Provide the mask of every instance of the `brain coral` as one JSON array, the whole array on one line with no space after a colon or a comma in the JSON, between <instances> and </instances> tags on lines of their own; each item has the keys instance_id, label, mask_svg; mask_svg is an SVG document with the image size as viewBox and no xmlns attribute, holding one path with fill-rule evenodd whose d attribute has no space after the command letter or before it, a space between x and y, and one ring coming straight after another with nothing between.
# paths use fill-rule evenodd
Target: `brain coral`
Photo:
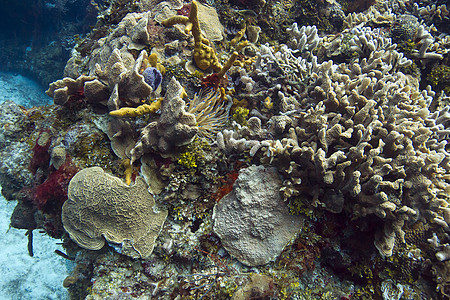
<instances>
[{"instance_id":1,"label":"brain coral","mask_svg":"<svg viewBox=\"0 0 450 300\"><path fill-rule=\"evenodd\" d=\"M62 215L63 226L73 240L81 247L92 250L97 250L103 247L106 241L121 245L121 253L133 257L147 257L152 253L155 241L167 216L167 211L155 212L153 208L155 203L153 198L147 190L147 186L142 178L138 177L134 186L128 186L118 178L106 173L99 167L90 167L82 170L75 175L70 182L68 192L68 200L63 204Z\"/></svg>"}]
</instances>

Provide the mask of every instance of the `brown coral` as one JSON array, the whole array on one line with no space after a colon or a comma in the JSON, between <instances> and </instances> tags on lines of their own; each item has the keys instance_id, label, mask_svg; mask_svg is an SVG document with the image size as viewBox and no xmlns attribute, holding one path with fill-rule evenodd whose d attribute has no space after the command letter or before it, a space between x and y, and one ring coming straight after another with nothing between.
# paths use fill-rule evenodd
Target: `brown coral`
<instances>
[{"instance_id":1,"label":"brown coral","mask_svg":"<svg viewBox=\"0 0 450 300\"><path fill-rule=\"evenodd\" d=\"M91 167L78 172L70 182L68 193L68 199L64 204L62 210L62 219L64 227L72 239L81 247L92 250L97 250L103 247L106 239L107 242L121 245L121 253L133 257L147 257L152 253L155 241L167 216L167 211L155 213L153 208L155 203L152 196L147 190L147 186L141 177L136 178L136 183L132 186L128 186L119 179L106 173L99 167Z\"/></svg>"},{"instance_id":2,"label":"brown coral","mask_svg":"<svg viewBox=\"0 0 450 300\"><path fill-rule=\"evenodd\" d=\"M150 123L142 130L140 139L131 151L131 157L133 162L140 158L143 154L152 150L152 149L160 151L162 153L168 153L176 147L188 144L192 141L199 130L194 114L187 112L185 103L182 98L183 89L179 82L173 77L168 86L161 108L161 115L158 121Z\"/></svg>"}]
</instances>

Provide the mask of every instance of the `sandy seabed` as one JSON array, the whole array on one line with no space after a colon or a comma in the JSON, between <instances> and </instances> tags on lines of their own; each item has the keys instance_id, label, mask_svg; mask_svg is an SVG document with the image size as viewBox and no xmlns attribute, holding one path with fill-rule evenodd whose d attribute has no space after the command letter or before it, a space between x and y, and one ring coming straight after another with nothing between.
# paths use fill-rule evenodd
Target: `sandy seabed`
<instances>
[{"instance_id":1,"label":"sandy seabed","mask_svg":"<svg viewBox=\"0 0 450 300\"><path fill-rule=\"evenodd\" d=\"M40 85L33 80L19 74L12 73L8 72L0 72L0 104L7 100L11 100L24 106L28 108L34 106L44 105L52 103L52 99L45 94L45 88Z\"/></svg>"},{"instance_id":2,"label":"sandy seabed","mask_svg":"<svg viewBox=\"0 0 450 300\"><path fill-rule=\"evenodd\" d=\"M0 294L1 300L14 299L68 299L68 294L66 289L62 285L63 280L68 274L69 267L65 259L55 254L55 250L63 250L59 240L54 239L36 230L33 233L33 243L34 257L29 256L27 248L28 239L25 235L26 231L8 227L11 214L16 204L16 201L6 201L2 196L0 198Z\"/></svg>"}]
</instances>

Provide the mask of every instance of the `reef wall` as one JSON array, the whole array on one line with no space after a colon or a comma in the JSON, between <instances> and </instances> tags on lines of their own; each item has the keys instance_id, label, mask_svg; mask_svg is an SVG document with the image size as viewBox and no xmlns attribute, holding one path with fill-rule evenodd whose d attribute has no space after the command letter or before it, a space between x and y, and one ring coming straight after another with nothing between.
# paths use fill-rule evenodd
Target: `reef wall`
<instances>
[{"instance_id":1,"label":"reef wall","mask_svg":"<svg viewBox=\"0 0 450 300\"><path fill-rule=\"evenodd\" d=\"M413 299L421 295L431 299L444 299L449 296L450 236L450 156L448 143L450 121L447 71L450 39L439 20L449 18L445 4L413 4L401 1L362 2L354 1L223 1L189 2L175 1L136 1L136 8L98 36L94 33L107 25L101 24L74 48L64 70L64 78L51 83L46 93L55 100L52 106L26 110L10 102L2 103L0 178L5 198L20 200L12 219L13 227L30 229L43 228L52 236L64 238L67 258L78 262L72 274L64 282L74 298L98 299L108 297L171 299L247 299L254 298L299 299L327 298L334 299Z\"/></svg>"}]
</instances>

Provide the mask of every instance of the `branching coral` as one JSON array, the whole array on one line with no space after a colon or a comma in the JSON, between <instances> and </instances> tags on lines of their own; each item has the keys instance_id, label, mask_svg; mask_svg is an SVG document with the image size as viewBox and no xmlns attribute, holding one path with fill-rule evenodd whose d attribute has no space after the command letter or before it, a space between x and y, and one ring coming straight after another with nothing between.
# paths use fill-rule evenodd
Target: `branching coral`
<instances>
[{"instance_id":1,"label":"branching coral","mask_svg":"<svg viewBox=\"0 0 450 300\"><path fill-rule=\"evenodd\" d=\"M310 205L323 207L331 212L338 213L348 210L357 219L373 214L380 219L380 227L375 237L375 246L384 257L392 255L395 243L403 240L405 224L430 215L431 210L435 216L442 214L428 203L444 203L449 200L445 193L449 188L448 181L439 175L448 171L449 156L445 148L444 136L436 133L442 130L435 127L439 118L434 113L431 121L428 109L434 96L430 89L419 91L418 79L400 72L404 68L410 66L413 62L394 49L389 39L369 41L362 29L354 43L355 51L360 48L363 58L350 63L335 64L330 60L319 64L316 57L310 52L295 55L295 51L283 45L277 53L273 48L262 45L255 71L259 75L273 77L291 71L290 88L278 92L283 115L272 117L263 128L264 135L249 135L250 129L238 128L231 132L225 130L216 136L219 148L229 151L248 151L253 156L261 149L261 162L276 164L286 177L281 190L286 199L297 195L310 200ZM265 136L272 136L271 140L260 140ZM302 57L311 57L310 62ZM434 218L438 223L441 218Z\"/></svg>"}]
</instances>

